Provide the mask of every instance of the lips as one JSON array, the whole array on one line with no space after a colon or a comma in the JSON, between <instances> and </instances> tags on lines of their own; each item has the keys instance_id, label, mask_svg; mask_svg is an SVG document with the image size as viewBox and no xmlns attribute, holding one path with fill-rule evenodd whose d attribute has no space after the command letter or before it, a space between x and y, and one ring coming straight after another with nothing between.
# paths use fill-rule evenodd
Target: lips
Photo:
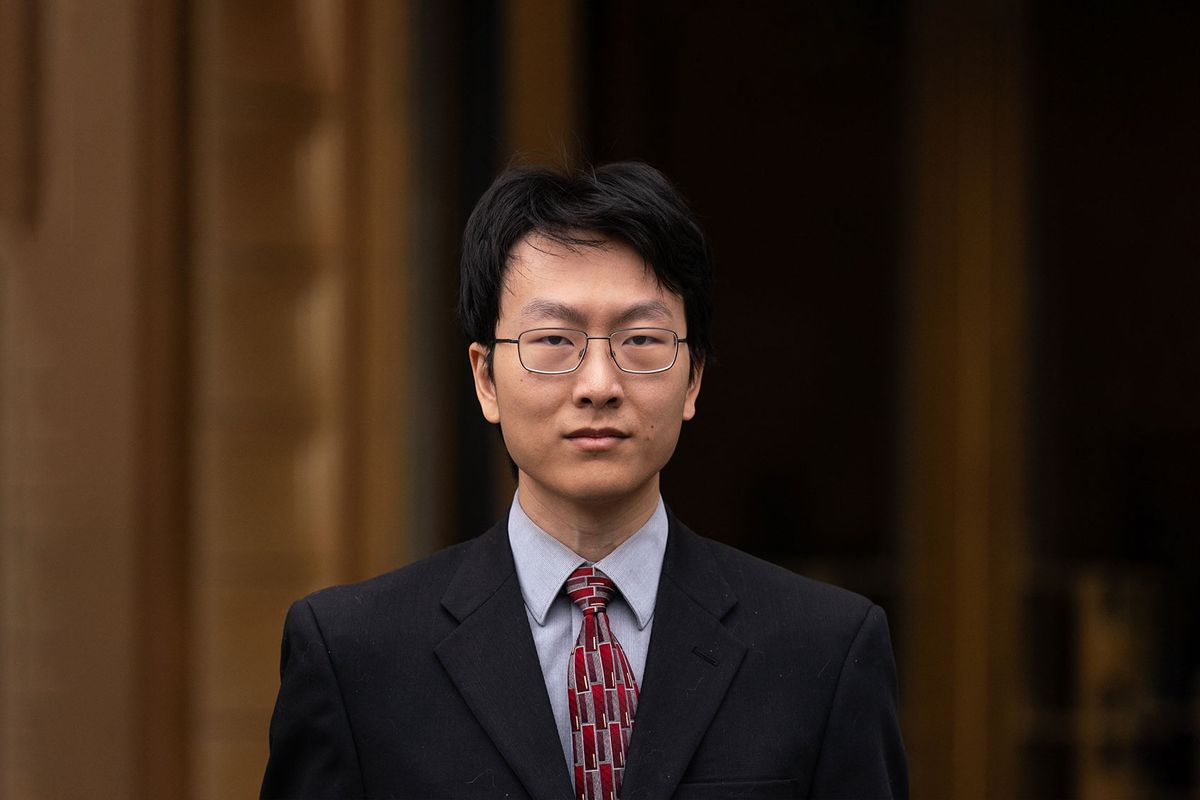
<instances>
[{"instance_id":1,"label":"lips","mask_svg":"<svg viewBox=\"0 0 1200 800\"><path fill-rule=\"evenodd\" d=\"M588 451L597 451L611 449L630 436L626 432L613 428L581 428L567 434L566 438L574 445Z\"/></svg>"},{"instance_id":2,"label":"lips","mask_svg":"<svg viewBox=\"0 0 1200 800\"><path fill-rule=\"evenodd\" d=\"M566 438L628 438L628 434L615 428L582 428L568 434Z\"/></svg>"}]
</instances>

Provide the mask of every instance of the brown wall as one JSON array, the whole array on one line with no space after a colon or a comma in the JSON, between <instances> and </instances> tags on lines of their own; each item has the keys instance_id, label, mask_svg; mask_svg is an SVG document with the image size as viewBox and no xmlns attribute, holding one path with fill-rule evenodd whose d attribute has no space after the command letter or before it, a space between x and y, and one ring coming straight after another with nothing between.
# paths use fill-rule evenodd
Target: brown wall
<instances>
[{"instance_id":1,"label":"brown wall","mask_svg":"<svg viewBox=\"0 0 1200 800\"><path fill-rule=\"evenodd\" d=\"M136 795L149 771L146 755L176 757L177 718L163 741L149 742L179 700L175 676L147 672L150 664L171 664L178 639L174 586L158 586L156 575L175 581L173 547L160 541L179 520L174 504L177 426L169 363L175 324L170 272L155 272L175 255L175 174L170 164L173 114L169 22L136 3L5 3L0 73L5 76L4 153L20 155L4 161L4 204L0 214L0 517L0 624L0 793L16 798ZM146 570L152 552L165 572Z\"/></svg>"},{"instance_id":2,"label":"brown wall","mask_svg":"<svg viewBox=\"0 0 1200 800\"><path fill-rule=\"evenodd\" d=\"M431 550L440 536L419 493L436 485L437 444L411 432L438 427L426 395L414 398L412 361L420 343L411 328L427 315L409 277L421 269L422 249L410 243L414 190L410 49L395 47L413 34L407 8L393 3L214 3L3 3L4 203L0 220L0 408L3 554L0 791L11 798L251 796L262 772L283 612L290 601L321 585L367 576Z\"/></svg>"}]
</instances>

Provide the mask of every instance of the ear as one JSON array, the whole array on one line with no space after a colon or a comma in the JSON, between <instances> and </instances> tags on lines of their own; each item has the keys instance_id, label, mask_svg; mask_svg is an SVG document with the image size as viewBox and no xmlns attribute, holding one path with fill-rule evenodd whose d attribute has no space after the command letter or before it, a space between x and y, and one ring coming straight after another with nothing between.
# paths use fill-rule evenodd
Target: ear
<instances>
[{"instance_id":1,"label":"ear","mask_svg":"<svg viewBox=\"0 0 1200 800\"><path fill-rule=\"evenodd\" d=\"M480 343L476 342L469 345L469 358L473 375L477 396L483 416L491 423L496 424L500 423L500 414L496 394L495 384L488 363L489 348Z\"/></svg>"},{"instance_id":2,"label":"ear","mask_svg":"<svg viewBox=\"0 0 1200 800\"><path fill-rule=\"evenodd\" d=\"M696 415L696 402L700 389L704 364L701 362L696 365L694 373L690 378L688 388L684 399L683 418L684 422L690 420Z\"/></svg>"}]
</instances>

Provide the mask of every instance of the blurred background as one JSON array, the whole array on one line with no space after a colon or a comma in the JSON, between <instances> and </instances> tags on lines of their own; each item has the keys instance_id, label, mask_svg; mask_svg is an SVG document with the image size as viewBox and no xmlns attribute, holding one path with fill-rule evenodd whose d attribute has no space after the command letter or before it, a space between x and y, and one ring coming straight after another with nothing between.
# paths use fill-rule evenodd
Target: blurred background
<instances>
[{"instance_id":1,"label":"blurred background","mask_svg":"<svg viewBox=\"0 0 1200 800\"><path fill-rule=\"evenodd\" d=\"M315 588L377 574L486 529L510 502L512 489L496 434L480 419L453 310L459 233L476 198L506 163L648 160L674 179L702 217L717 256L716 360L707 369L699 410L664 477L664 496L680 517L705 534L873 597L892 621L914 798L1200 798L1200 52L1195 6L1153 2L636 2L632 0L0 0L0 796L7 799L256 797L278 677L279 637L287 604Z\"/></svg>"}]
</instances>

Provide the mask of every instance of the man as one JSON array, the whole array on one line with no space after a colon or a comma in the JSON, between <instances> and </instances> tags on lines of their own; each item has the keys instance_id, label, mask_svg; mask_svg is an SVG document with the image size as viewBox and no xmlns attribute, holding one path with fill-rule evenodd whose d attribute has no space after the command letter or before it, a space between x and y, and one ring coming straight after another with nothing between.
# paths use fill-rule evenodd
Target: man
<instances>
[{"instance_id":1,"label":"man","mask_svg":"<svg viewBox=\"0 0 1200 800\"><path fill-rule=\"evenodd\" d=\"M370 581L315 593L290 608L284 632L280 690L270 732L271 753L262 790L263 798L686 798L906 798L906 760L897 724L894 665L884 613L864 598L799 576L698 536L671 515L659 495L659 474L675 450L682 423L694 416L709 345L711 267L705 237L665 177L644 164L622 163L575 174L520 168L503 174L477 204L464 233L459 310L470 340L469 356L482 413L499 427L518 474L518 489L507 518L481 537Z\"/></svg>"}]
</instances>

